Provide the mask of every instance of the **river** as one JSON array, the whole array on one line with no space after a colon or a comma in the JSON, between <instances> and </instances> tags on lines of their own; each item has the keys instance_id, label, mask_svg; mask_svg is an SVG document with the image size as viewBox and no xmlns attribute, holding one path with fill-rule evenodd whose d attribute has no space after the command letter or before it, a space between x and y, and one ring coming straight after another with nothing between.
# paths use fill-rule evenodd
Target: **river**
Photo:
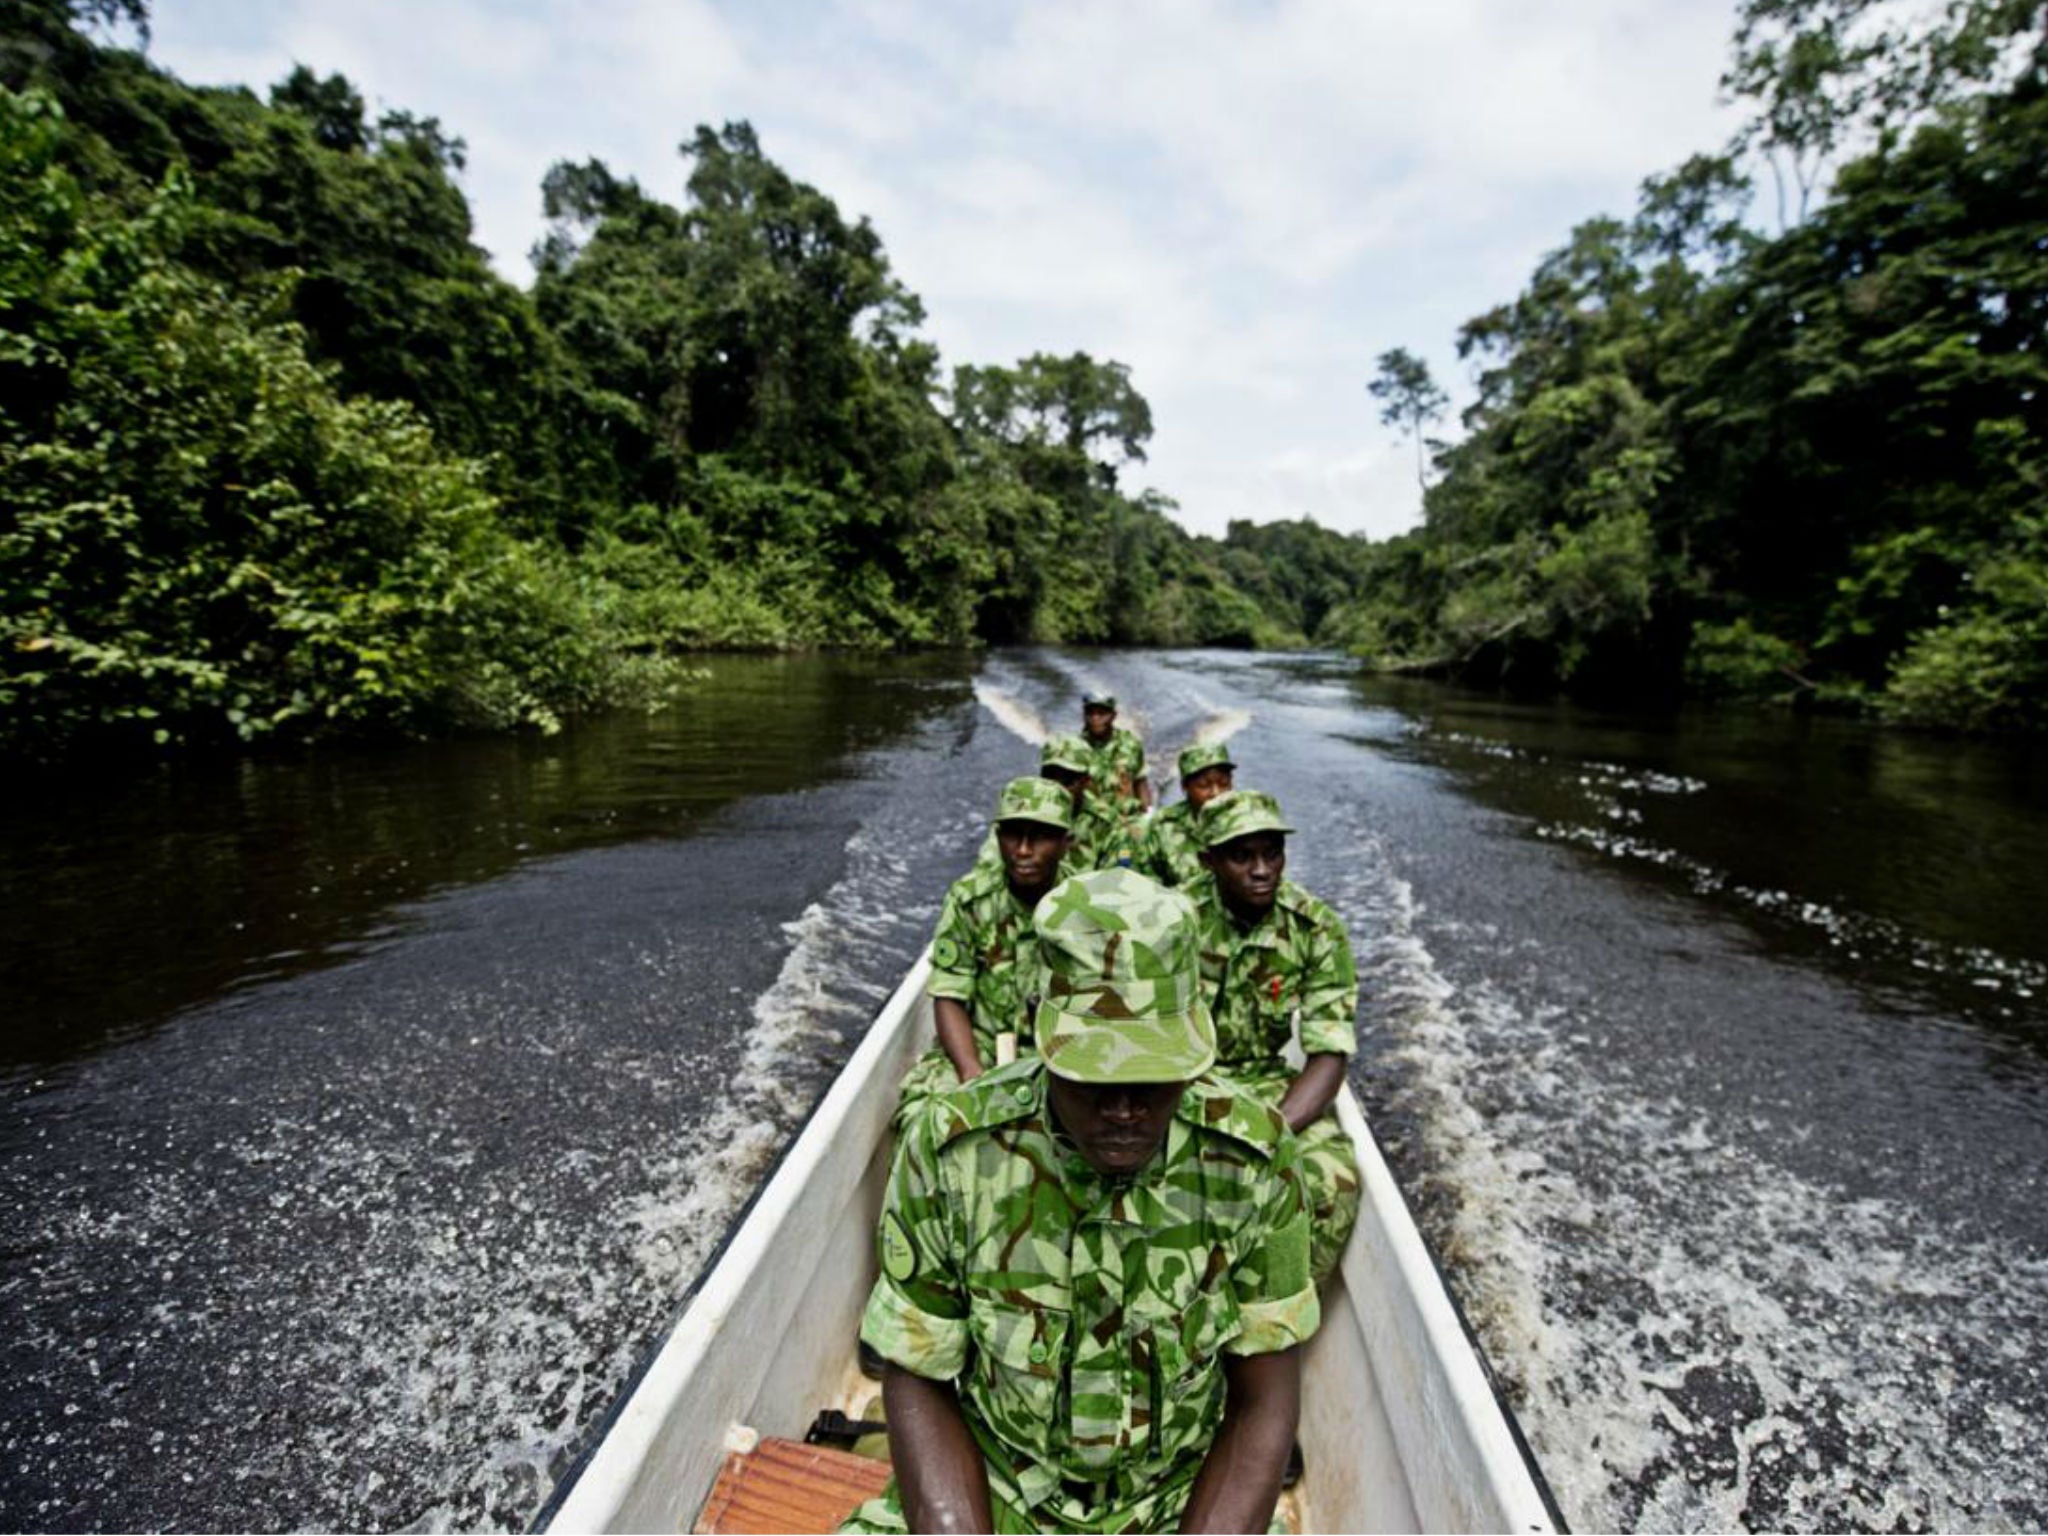
<instances>
[{"instance_id":1,"label":"river","mask_svg":"<svg viewBox=\"0 0 2048 1536\"><path fill-rule=\"evenodd\" d=\"M1564 1508L1579 1528L2038 1528L2048 1523L2048 1201L2048 758L2038 748L1914 738L1838 721L1700 712L1623 716L1364 678L1330 657L1040 651L902 660L715 658L678 708L584 723L560 734L181 767L131 781L18 784L0 817L2 1043L0 1325L13 1401L0 1436L0 1525L8 1529L522 1528L927 934L946 882L970 857L997 785L1034 764L1029 738L1075 720L1084 683L1114 688L1164 764L1196 732L1231 735L1244 781L1276 792L1298 826L1288 872L1347 918L1364 981L1355 1085Z\"/></svg>"}]
</instances>

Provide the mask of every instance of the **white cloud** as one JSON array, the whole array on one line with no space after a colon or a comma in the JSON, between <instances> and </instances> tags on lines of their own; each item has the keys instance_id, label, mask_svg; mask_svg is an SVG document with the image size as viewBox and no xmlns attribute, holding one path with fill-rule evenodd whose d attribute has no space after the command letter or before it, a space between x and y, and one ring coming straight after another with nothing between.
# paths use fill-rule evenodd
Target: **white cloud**
<instances>
[{"instance_id":1,"label":"white cloud","mask_svg":"<svg viewBox=\"0 0 2048 1536\"><path fill-rule=\"evenodd\" d=\"M223 0L157 0L155 56L191 79L268 85L297 60L345 72L380 103L433 114L468 141L478 238L518 281L539 228L538 180L553 160L594 155L672 199L687 173L674 148L696 123L751 118L771 155L875 223L949 361L1004 361L1034 350L1084 350L1128 363L1159 424L1150 459L1136 477L1179 498L1188 525L1216 533L1230 517L1313 515L1332 526L1390 531L1417 511L1411 446L1379 423L1363 390L1378 352L1402 344L1425 356L1455 394L1464 382L1451 345L1458 323L1514 294L1535 261L1584 216L1628 210L1640 179L1726 137L1714 92L1733 11L1727 0L1432 0L1426 4L1324 0L1055 0L975 8L880 0L814 9L687 0L440 0L234 6Z\"/></svg>"}]
</instances>

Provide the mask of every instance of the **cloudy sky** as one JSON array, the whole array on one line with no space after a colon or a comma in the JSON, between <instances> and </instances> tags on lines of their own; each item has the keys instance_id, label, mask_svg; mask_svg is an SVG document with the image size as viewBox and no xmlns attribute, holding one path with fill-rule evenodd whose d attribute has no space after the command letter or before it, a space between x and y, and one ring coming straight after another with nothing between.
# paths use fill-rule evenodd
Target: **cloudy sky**
<instances>
[{"instance_id":1,"label":"cloudy sky","mask_svg":"<svg viewBox=\"0 0 2048 1536\"><path fill-rule=\"evenodd\" d=\"M677 201L687 169L674 150L698 122L751 119L771 157L875 224L950 365L1080 349L1127 363L1156 416L1150 458L1126 480L1173 496L1190 528L1219 534L1229 519L1313 516L1325 525L1383 535L1413 524L1419 509L1413 446L1381 423L1364 387L1380 351L1402 344L1424 356L1456 398L1470 394L1453 343L1460 322L1514 295L1536 260L1585 216L1629 212L1639 180L1724 140L1733 120L1716 99L1733 0L975 0L857 0L831 5L775 0L154 0L152 57L191 82L270 85L296 62L347 74L373 104L436 115L470 146L466 182L481 242L508 278L530 281L526 254L541 230L538 183L553 160L593 156Z\"/></svg>"}]
</instances>

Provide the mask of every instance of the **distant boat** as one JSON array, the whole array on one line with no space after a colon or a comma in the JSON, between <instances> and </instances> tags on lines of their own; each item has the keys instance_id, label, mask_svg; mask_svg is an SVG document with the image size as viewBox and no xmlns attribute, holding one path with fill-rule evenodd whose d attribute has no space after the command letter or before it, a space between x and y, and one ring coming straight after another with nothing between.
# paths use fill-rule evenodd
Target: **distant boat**
<instances>
[{"instance_id":1,"label":"distant boat","mask_svg":"<svg viewBox=\"0 0 2048 1536\"><path fill-rule=\"evenodd\" d=\"M854 1414L878 1389L858 1374L853 1345L875 1269L873 1232L888 1165L887 1127L902 1074L933 1038L927 958L913 966L745 1216L655 1356L622 1398L541 1519L549 1532L697 1530L716 1484L718 1529L827 1529L887 1474L876 1462L795 1444L821 1408ZM1355 1148L1365 1196L1358 1228L1322 1297L1322 1328L1306 1347L1300 1440L1306 1474L1282 1505L1293 1528L1304 1531L1554 1531L1555 1507L1465 1330L1348 1087L1336 1108ZM751 1526L740 1506L755 1497Z\"/></svg>"}]
</instances>

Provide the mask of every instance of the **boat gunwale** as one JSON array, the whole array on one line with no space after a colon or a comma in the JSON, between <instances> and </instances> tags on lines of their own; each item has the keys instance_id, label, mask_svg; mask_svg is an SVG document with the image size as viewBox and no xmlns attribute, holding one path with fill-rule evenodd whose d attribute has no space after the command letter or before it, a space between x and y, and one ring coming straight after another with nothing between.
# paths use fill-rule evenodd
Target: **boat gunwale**
<instances>
[{"instance_id":1,"label":"boat gunwale","mask_svg":"<svg viewBox=\"0 0 2048 1536\"><path fill-rule=\"evenodd\" d=\"M639 1390L678 1336L707 1290L713 1286L732 1251L764 1204L780 1194L779 1186L835 1095L849 1100L857 1090L851 1083L851 1071L864 1055L880 1056L887 1046L886 1032L876 1028L884 1019L913 1010L929 972L929 947L920 951L903 978L868 1023L852 1051L831 1078L740 1207L661 1328L652 1337L615 1392L605 1411L582 1436L577 1452L526 1529L530 1534L550 1530L608 1442ZM873 1075L871 1066L862 1072L862 1078Z\"/></svg>"},{"instance_id":2,"label":"boat gunwale","mask_svg":"<svg viewBox=\"0 0 2048 1536\"><path fill-rule=\"evenodd\" d=\"M691 1315L713 1291L738 1293L753 1279L786 1217L848 1118L849 1111L917 1008L929 966L928 950L917 958L747 1200L740 1206L665 1325L645 1349L589 1431L528 1529L539 1532L560 1526L562 1515L601 1456L622 1454L619 1429L635 1398L679 1339L688 1345L677 1381L687 1384L719 1335L715 1329L685 1338ZM1335 1109L1352 1143L1371 1216L1389 1236L1393 1271L1431 1346L1449 1343L1436 1323L1445 1309L1456 1322L1455 1341L1477 1372L1457 1368L1454 1349L1429 1348L1490 1489L1502 1495L1514 1471L1527 1477L1552 1530L1568 1530L1560 1509L1468 1317L1451 1290L1436 1254L1422 1235L1350 1084L1344 1084ZM634 1470L645 1465L673 1407L632 1432ZM723 1274L747 1231L771 1206L778 1214L742 1265L729 1276ZM1496 1438L1487 1432L1481 1403L1489 1405L1507 1432L1511 1463L1503 1467ZM621 1480L605 1513L615 1517L634 1484ZM576 1529L610 1528L581 1510ZM1427 1265L1409 1262L1418 1249ZM1531 1519L1524 1528L1543 1529Z\"/></svg>"}]
</instances>

